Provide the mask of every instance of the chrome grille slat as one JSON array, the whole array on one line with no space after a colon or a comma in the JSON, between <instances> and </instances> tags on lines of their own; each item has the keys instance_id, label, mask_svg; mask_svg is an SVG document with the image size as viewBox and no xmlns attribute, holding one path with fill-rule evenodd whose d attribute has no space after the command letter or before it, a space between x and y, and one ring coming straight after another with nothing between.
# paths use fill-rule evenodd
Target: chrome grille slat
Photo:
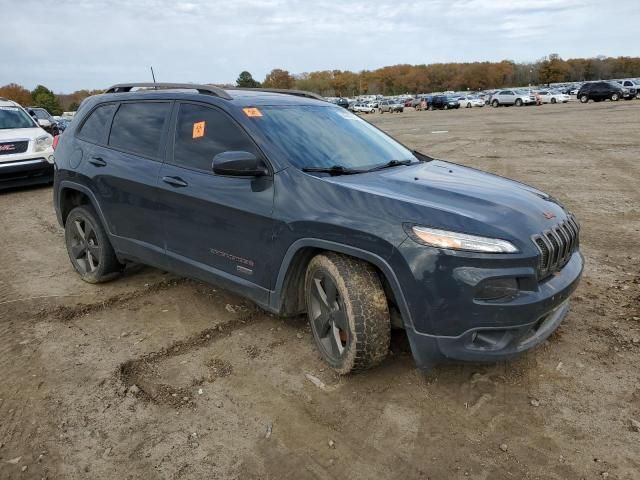
<instances>
[{"instance_id":1,"label":"chrome grille slat","mask_svg":"<svg viewBox=\"0 0 640 480\"><path fill-rule=\"evenodd\" d=\"M573 254L577 249L579 244L579 232L580 228L573 216L569 216L566 220L553 226L537 235L532 236L532 240L539 252L538 271L538 278L542 279L562 269L570 259Z\"/></svg>"}]
</instances>

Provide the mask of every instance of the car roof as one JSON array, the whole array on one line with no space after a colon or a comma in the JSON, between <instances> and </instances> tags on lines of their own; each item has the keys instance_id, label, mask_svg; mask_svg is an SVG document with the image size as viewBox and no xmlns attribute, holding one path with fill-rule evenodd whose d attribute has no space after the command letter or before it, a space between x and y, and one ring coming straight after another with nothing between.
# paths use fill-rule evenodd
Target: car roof
<instances>
[{"instance_id":1,"label":"car roof","mask_svg":"<svg viewBox=\"0 0 640 480\"><path fill-rule=\"evenodd\" d=\"M11 100L9 100L5 98L0 98L0 106L7 107L7 106L16 107L21 107L19 104Z\"/></svg>"}]
</instances>

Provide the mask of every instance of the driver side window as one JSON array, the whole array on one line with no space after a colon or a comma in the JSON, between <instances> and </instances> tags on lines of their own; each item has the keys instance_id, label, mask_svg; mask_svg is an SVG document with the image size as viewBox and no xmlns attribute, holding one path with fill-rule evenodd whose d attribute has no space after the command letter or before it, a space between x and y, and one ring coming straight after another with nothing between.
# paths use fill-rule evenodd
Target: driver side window
<instances>
[{"instance_id":1,"label":"driver side window","mask_svg":"<svg viewBox=\"0 0 640 480\"><path fill-rule=\"evenodd\" d=\"M212 162L215 155L227 151L246 151L259 156L257 149L249 137L235 122L229 115L217 109L208 106L186 103L181 103L179 109L176 124L173 153L171 164L192 169L212 172Z\"/></svg>"}]
</instances>

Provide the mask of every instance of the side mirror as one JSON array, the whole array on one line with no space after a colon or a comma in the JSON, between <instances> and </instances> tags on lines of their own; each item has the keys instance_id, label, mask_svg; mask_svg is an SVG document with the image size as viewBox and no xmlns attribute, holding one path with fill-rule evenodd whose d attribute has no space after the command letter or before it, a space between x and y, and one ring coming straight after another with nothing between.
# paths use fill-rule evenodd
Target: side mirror
<instances>
[{"instance_id":1,"label":"side mirror","mask_svg":"<svg viewBox=\"0 0 640 480\"><path fill-rule=\"evenodd\" d=\"M243 151L228 151L216 155L213 160L212 169L215 174L233 176L263 176L268 175L268 170L263 161L259 159L252 153Z\"/></svg>"},{"instance_id":2,"label":"side mirror","mask_svg":"<svg viewBox=\"0 0 640 480\"><path fill-rule=\"evenodd\" d=\"M44 128L47 128L51 126L51 122L49 120L45 119L38 119L37 121L38 125Z\"/></svg>"}]
</instances>

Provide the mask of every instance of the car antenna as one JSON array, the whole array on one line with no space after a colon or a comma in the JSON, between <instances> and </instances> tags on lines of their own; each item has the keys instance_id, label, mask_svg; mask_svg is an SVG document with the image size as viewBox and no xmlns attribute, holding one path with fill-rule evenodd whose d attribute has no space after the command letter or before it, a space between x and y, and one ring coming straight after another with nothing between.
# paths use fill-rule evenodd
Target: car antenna
<instances>
[{"instance_id":1,"label":"car antenna","mask_svg":"<svg viewBox=\"0 0 640 480\"><path fill-rule=\"evenodd\" d=\"M156 81L153 68L154 67L150 66L151 73L152 75L153 82L155 85ZM153 89L157 90L157 86Z\"/></svg>"}]
</instances>

